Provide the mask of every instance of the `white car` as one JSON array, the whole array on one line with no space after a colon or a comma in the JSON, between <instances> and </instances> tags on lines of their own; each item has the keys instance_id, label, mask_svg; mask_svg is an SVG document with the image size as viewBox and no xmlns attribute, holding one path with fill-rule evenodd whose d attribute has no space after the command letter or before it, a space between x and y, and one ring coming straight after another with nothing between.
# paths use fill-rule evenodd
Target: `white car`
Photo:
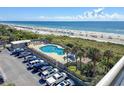
<instances>
[{"instance_id":1,"label":"white car","mask_svg":"<svg viewBox=\"0 0 124 93\"><path fill-rule=\"evenodd\" d=\"M26 65L30 68L33 68L34 65L40 63L44 63L44 60L40 60L36 59L36 60L31 61Z\"/></svg>"},{"instance_id":2,"label":"white car","mask_svg":"<svg viewBox=\"0 0 124 93\"><path fill-rule=\"evenodd\" d=\"M36 62L40 63L41 61L41 63L45 61L43 60L39 59L41 60L37 59L35 60L33 60L28 63L38 63Z\"/></svg>"},{"instance_id":3,"label":"white car","mask_svg":"<svg viewBox=\"0 0 124 93\"><path fill-rule=\"evenodd\" d=\"M56 85L62 81L66 79L64 78L67 78L67 74L63 72L60 73L60 72L57 73L47 79L46 80L47 85L52 86Z\"/></svg>"},{"instance_id":4,"label":"white car","mask_svg":"<svg viewBox=\"0 0 124 93\"><path fill-rule=\"evenodd\" d=\"M45 80L50 77L52 76L59 71L57 68L54 68L46 70L41 73L41 79Z\"/></svg>"},{"instance_id":5,"label":"white car","mask_svg":"<svg viewBox=\"0 0 124 93\"><path fill-rule=\"evenodd\" d=\"M73 80L69 79L65 80L59 83L57 86L74 86L75 85Z\"/></svg>"}]
</instances>

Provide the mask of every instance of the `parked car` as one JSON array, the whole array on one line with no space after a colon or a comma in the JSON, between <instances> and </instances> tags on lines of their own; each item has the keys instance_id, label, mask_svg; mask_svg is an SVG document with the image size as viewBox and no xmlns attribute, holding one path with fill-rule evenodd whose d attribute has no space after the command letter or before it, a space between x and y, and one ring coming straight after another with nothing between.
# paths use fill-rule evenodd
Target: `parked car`
<instances>
[{"instance_id":1,"label":"parked car","mask_svg":"<svg viewBox=\"0 0 124 93\"><path fill-rule=\"evenodd\" d=\"M44 60L41 60L37 59L32 61L31 61L27 63L28 68L32 69L36 64L44 63Z\"/></svg>"},{"instance_id":2,"label":"parked car","mask_svg":"<svg viewBox=\"0 0 124 93\"><path fill-rule=\"evenodd\" d=\"M11 53L11 55L15 55L19 53L24 51L24 49L22 48L18 48L14 49Z\"/></svg>"},{"instance_id":3,"label":"parked car","mask_svg":"<svg viewBox=\"0 0 124 93\"><path fill-rule=\"evenodd\" d=\"M52 68L54 69L49 69L42 72L41 75L41 79L45 80L50 77L52 76L59 71L57 68Z\"/></svg>"},{"instance_id":4,"label":"parked car","mask_svg":"<svg viewBox=\"0 0 124 93\"><path fill-rule=\"evenodd\" d=\"M12 47L8 47L6 48L10 51L13 51L13 48Z\"/></svg>"},{"instance_id":5,"label":"parked car","mask_svg":"<svg viewBox=\"0 0 124 93\"><path fill-rule=\"evenodd\" d=\"M4 83L4 76L3 78L2 73L0 73L0 84Z\"/></svg>"},{"instance_id":6,"label":"parked car","mask_svg":"<svg viewBox=\"0 0 124 93\"><path fill-rule=\"evenodd\" d=\"M38 69L40 70L37 70L41 73L46 70L49 70L54 68L51 66L44 66Z\"/></svg>"},{"instance_id":7,"label":"parked car","mask_svg":"<svg viewBox=\"0 0 124 93\"><path fill-rule=\"evenodd\" d=\"M21 53L18 57L18 58L22 58L28 56L28 55L32 55L32 53L30 52L23 52L25 53Z\"/></svg>"},{"instance_id":8,"label":"parked car","mask_svg":"<svg viewBox=\"0 0 124 93\"><path fill-rule=\"evenodd\" d=\"M45 62L43 62L41 63L35 64L33 67L34 70L37 71L44 66L49 66L49 64Z\"/></svg>"},{"instance_id":9,"label":"parked car","mask_svg":"<svg viewBox=\"0 0 124 93\"><path fill-rule=\"evenodd\" d=\"M24 57L24 61L30 61L38 59L37 58L37 57L33 55L29 55L29 56Z\"/></svg>"},{"instance_id":10,"label":"parked car","mask_svg":"<svg viewBox=\"0 0 124 93\"><path fill-rule=\"evenodd\" d=\"M27 59L32 57L33 56L35 55L29 55L25 57L24 56L24 60L28 60Z\"/></svg>"},{"instance_id":11,"label":"parked car","mask_svg":"<svg viewBox=\"0 0 124 93\"><path fill-rule=\"evenodd\" d=\"M65 80L64 80L57 85L58 86L74 86L75 85L73 80L69 79Z\"/></svg>"},{"instance_id":12,"label":"parked car","mask_svg":"<svg viewBox=\"0 0 124 93\"><path fill-rule=\"evenodd\" d=\"M17 52L13 55L16 57L20 55L21 54L25 53L25 51L21 51Z\"/></svg>"},{"instance_id":13,"label":"parked car","mask_svg":"<svg viewBox=\"0 0 124 93\"><path fill-rule=\"evenodd\" d=\"M67 74L63 72L60 72L56 73L52 76L46 79L46 81L47 85L51 86L55 86L56 85L67 78Z\"/></svg>"},{"instance_id":14,"label":"parked car","mask_svg":"<svg viewBox=\"0 0 124 93\"><path fill-rule=\"evenodd\" d=\"M30 64L35 63L39 63L39 60L41 59L34 59L36 60L29 61L27 64L27 66Z\"/></svg>"},{"instance_id":15,"label":"parked car","mask_svg":"<svg viewBox=\"0 0 124 93\"><path fill-rule=\"evenodd\" d=\"M29 62L34 60L41 59L36 57L37 56L32 56L34 57L28 59L27 62Z\"/></svg>"}]
</instances>

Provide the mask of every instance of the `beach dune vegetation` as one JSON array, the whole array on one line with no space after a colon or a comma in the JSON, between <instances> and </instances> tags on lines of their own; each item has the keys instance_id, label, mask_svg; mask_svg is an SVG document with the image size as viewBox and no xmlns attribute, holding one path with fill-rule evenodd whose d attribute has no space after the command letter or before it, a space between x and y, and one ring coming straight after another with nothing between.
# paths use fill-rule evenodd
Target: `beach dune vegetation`
<instances>
[{"instance_id":1,"label":"beach dune vegetation","mask_svg":"<svg viewBox=\"0 0 124 93\"><path fill-rule=\"evenodd\" d=\"M78 38L74 38L66 36L45 35L34 33L30 31L17 30L5 25L0 25L0 41L4 41L5 43L6 44L11 42L12 41L29 39L33 40L34 39L47 40L51 43L61 45L66 49L64 49L67 56L68 56L68 53L72 53L75 54L76 62L72 63L68 62L69 61L68 58L64 60L68 61L67 62L65 65L70 73L72 73L76 76L82 80L86 82L89 82L90 85L94 85L110 70L114 65L124 54L124 45L115 44L111 43L99 42L93 40L89 40ZM84 62L87 58L91 60L89 62L88 60L85 64Z\"/></svg>"}]
</instances>

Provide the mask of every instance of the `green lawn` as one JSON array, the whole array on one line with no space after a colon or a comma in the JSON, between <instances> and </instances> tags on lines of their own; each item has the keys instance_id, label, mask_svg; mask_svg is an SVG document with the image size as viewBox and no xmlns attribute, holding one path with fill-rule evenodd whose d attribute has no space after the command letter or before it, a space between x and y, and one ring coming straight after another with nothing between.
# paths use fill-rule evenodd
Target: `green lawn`
<instances>
[{"instance_id":1,"label":"green lawn","mask_svg":"<svg viewBox=\"0 0 124 93\"><path fill-rule=\"evenodd\" d=\"M76 71L76 66L69 66L68 69L73 72L74 72L78 75L80 75L80 70L77 69Z\"/></svg>"}]
</instances>

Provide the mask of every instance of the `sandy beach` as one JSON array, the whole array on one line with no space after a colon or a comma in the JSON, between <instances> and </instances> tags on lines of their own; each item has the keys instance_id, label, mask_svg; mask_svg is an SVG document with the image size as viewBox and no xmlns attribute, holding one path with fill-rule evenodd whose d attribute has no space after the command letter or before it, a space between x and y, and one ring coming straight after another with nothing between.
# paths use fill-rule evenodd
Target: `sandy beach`
<instances>
[{"instance_id":1,"label":"sandy beach","mask_svg":"<svg viewBox=\"0 0 124 93\"><path fill-rule=\"evenodd\" d=\"M85 39L94 40L101 42L108 42L118 44L123 44L124 46L124 35L112 33L97 32L87 31L72 30L62 29L49 28L41 27L34 27L28 26L14 25L10 25L9 23L9 26L18 30L22 30L29 31L39 34L52 34L62 36L67 36L72 37Z\"/></svg>"}]
</instances>

